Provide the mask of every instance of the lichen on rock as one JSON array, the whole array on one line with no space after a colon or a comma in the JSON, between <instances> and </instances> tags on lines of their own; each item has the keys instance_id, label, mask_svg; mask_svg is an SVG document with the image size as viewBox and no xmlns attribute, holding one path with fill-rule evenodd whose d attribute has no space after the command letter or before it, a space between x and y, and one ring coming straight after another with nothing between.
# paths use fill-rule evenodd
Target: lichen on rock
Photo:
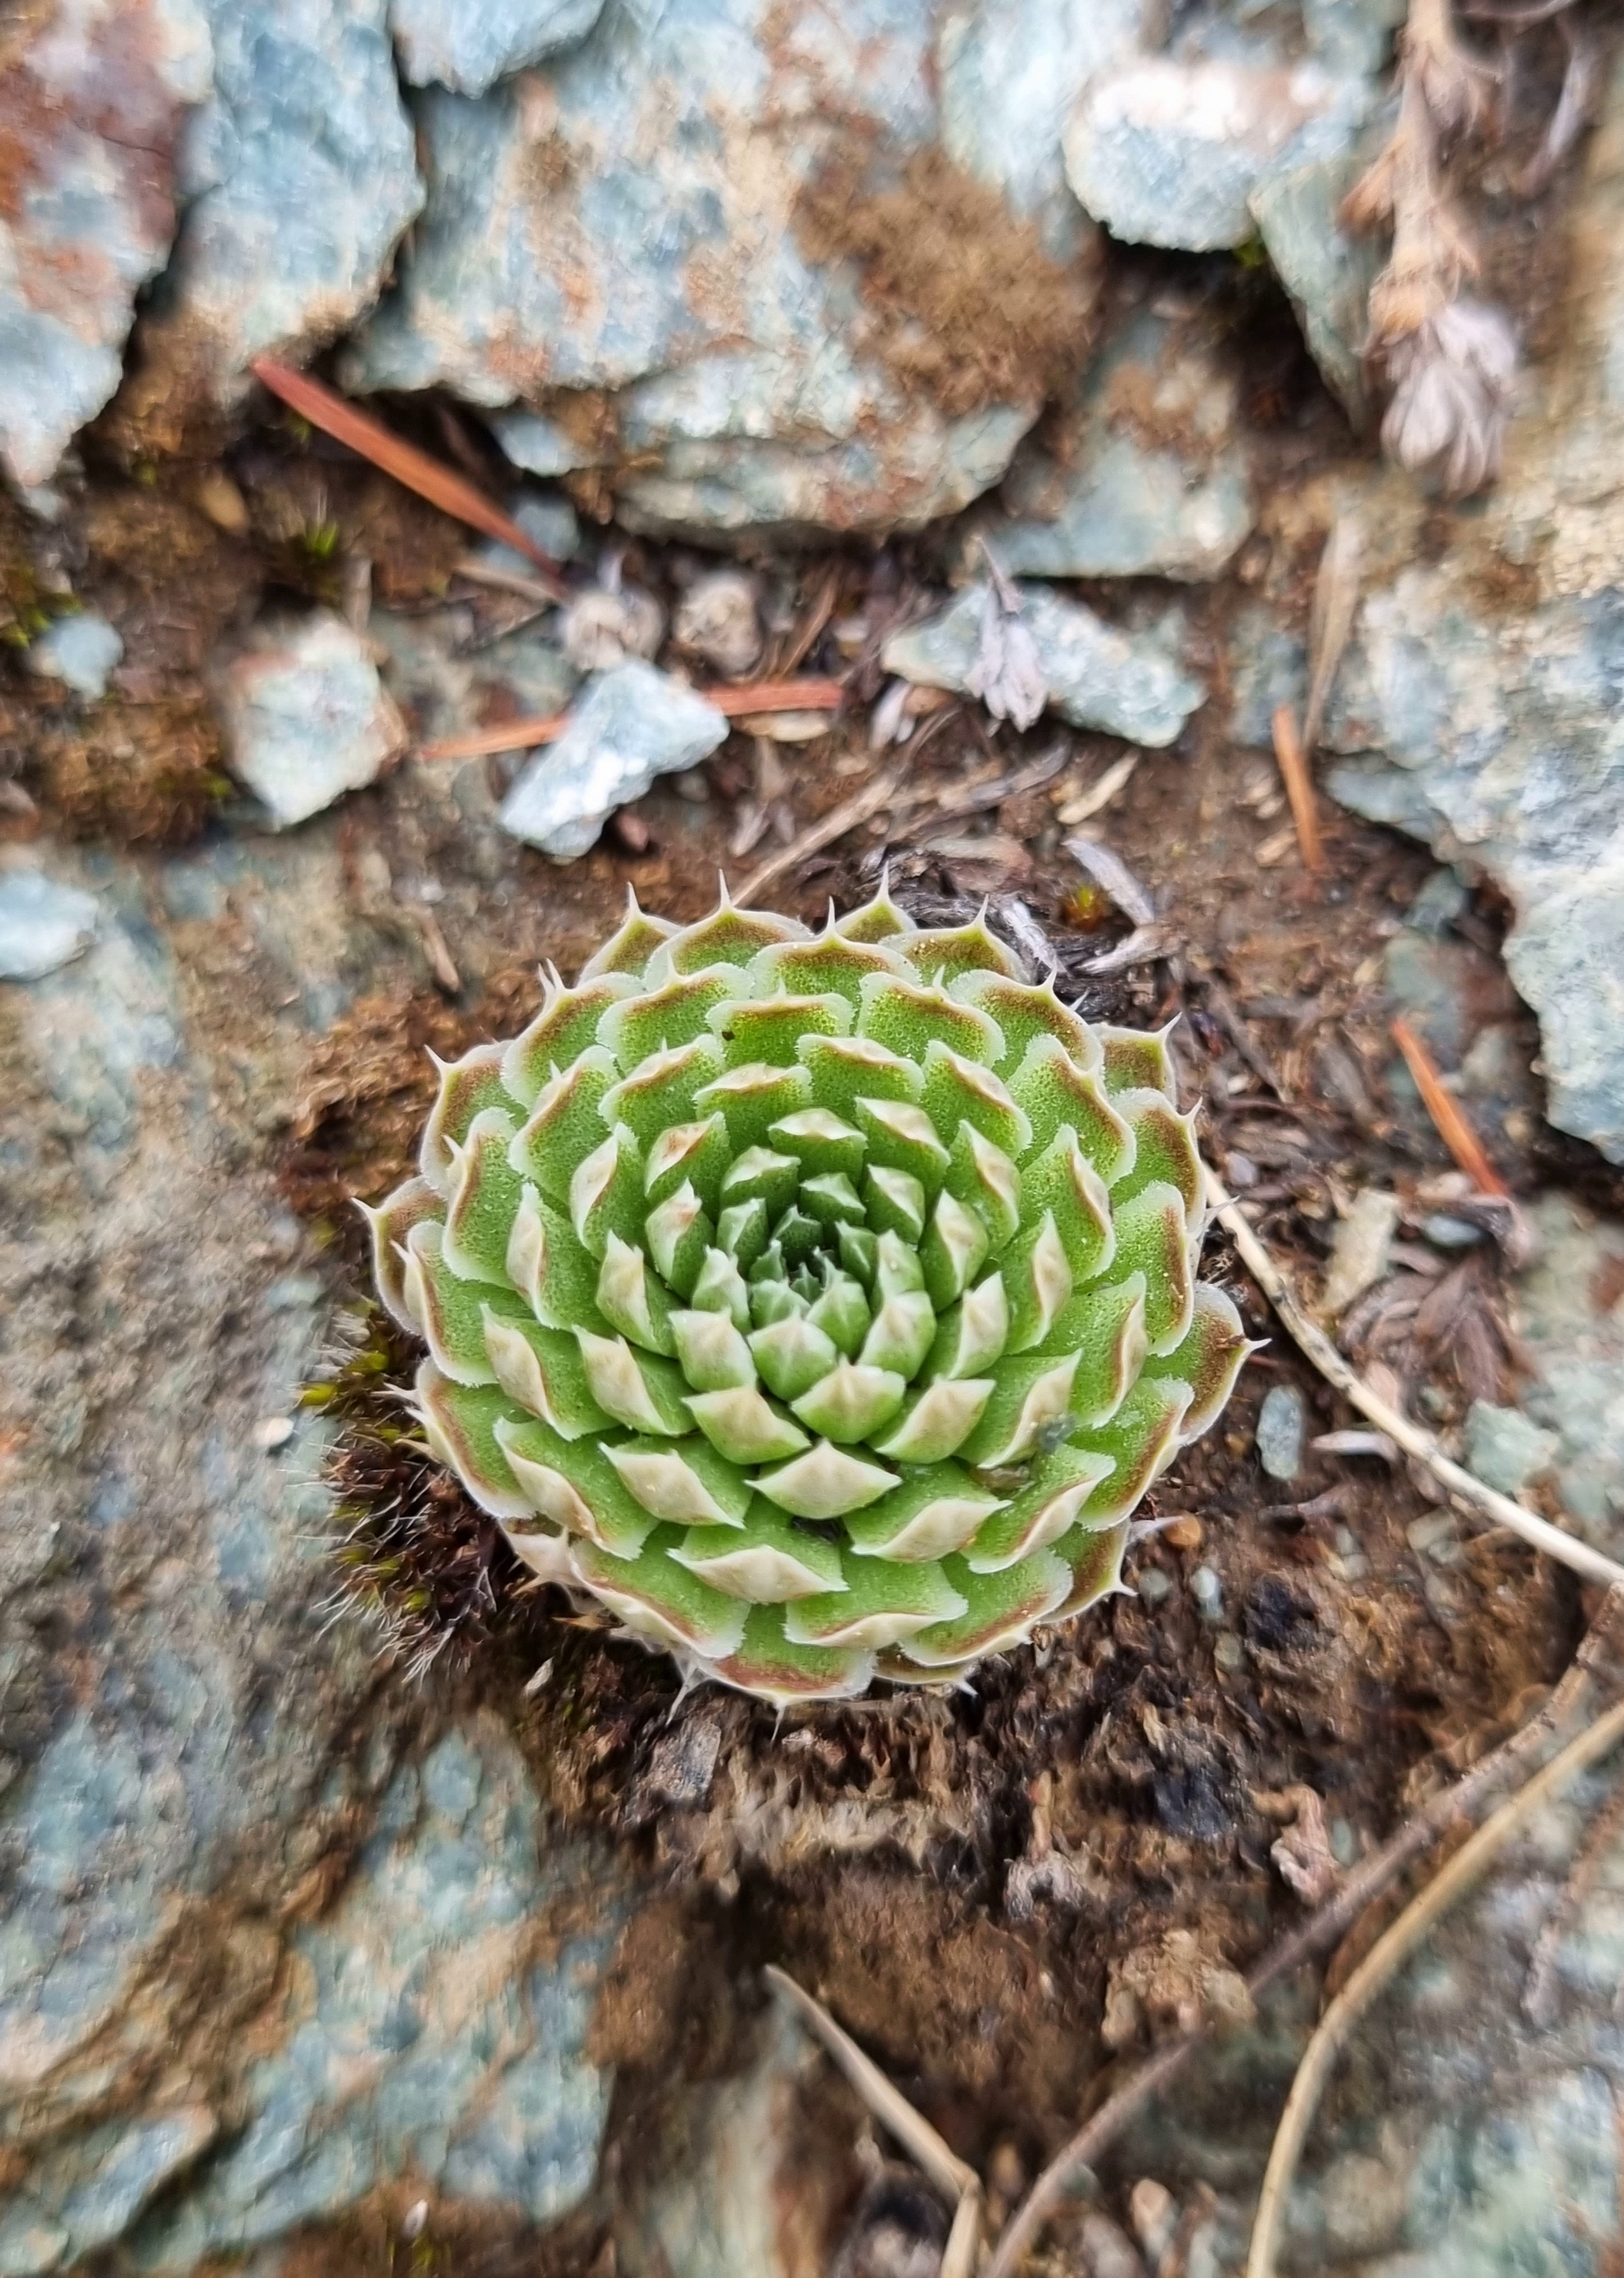
<instances>
[{"instance_id":1,"label":"lichen on rock","mask_svg":"<svg viewBox=\"0 0 1624 2278\"><path fill-rule=\"evenodd\" d=\"M1207 1209L1202 1173L1163 1036L1089 1026L984 925L920 929L885 893L816 935L792 919L732 906L681 929L636 907L569 988L554 978L531 1026L446 1066L413 1177L370 1213L379 1292L390 1314L428 1345L413 1395L425 1438L534 1572L608 1609L626 1632L674 1654L686 1670L774 1701L849 1697L873 1679L941 1684L1116 1587L1131 1513L1156 1474L1221 1412L1248 1347L1229 1298L1195 1277Z\"/></svg>"}]
</instances>

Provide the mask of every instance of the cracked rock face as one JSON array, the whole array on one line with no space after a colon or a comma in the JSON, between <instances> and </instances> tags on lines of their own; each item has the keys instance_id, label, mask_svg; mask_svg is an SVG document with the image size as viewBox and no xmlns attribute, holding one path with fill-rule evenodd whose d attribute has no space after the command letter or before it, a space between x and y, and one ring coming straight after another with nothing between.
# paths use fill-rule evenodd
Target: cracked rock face
<instances>
[{"instance_id":1,"label":"cracked rock face","mask_svg":"<svg viewBox=\"0 0 1624 2278\"><path fill-rule=\"evenodd\" d=\"M257 0L206 0L214 47L213 93L188 131L182 185L188 204L148 343L222 403L240 399L252 357L269 350L298 361L344 332L377 298L402 233L423 207L411 126L401 100L383 0L283 0L270 12Z\"/></svg>"},{"instance_id":2,"label":"cracked rock face","mask_svg":"<svg viewBox=\"0 0 1624 2278\"><path fill-rule=\"evenodd\" d=\"M620 487L622 515L636 527L816 525L839 529L915 524L957 509L996 480L1038 407L1036 394L948 417L863 350L864 307L846 264L819 266L798 245L794 216L799 192L830 147L831 115L883 118L890 149L906 152L938 132L929 79L934 16L921 0L843 0L837 8L787 15L759 0L682 0L658 11L612 0L591 37L536 75L502 84L478 103L432 88L419 115L433 195L395 292L367 327L344 370L351 387L416 389L440 384L493 410L527 401L543 411L555 390L608 394L622 454L648 462Z\"/></svg>"},{"instance_id":3,"label":"cracked rock face","mask_svg":"<svg viewBox=\"0 0 1624 2278\"><path fill-rule=\"evenodd\" d=\"M280 2243L413 2165L446 2205L536 2224L560 2213L591 2182L609 2089L583 2049L603 1950L632 1897L613 1861L550 1831L512 1742L470 1713L428 1734L407 1688L380 1682L370 1644L349 1625L327 1626L320 1426L296 1407L327 1334L326 1290L264 1168L264 1119L289 1098L304 1051L351 995L399 982L378 936L355 922L333 824L292 837L98 868L96 937L73 964L0 990L0 1066L11 1110L0 1328L9 1525L0 1531L0 1653L10 1678L0 1716L6 1827L0 1909L0 2267L11 2273L66 2272L119 2244L165 2273ZM257 1426L300 1418L274 1454Z\"/></svg>"},{"instance_id":4,"label":"cracked rock face","mask_svg":"<svg viewBox=\"0 0 1624 2278\"><path fill-rule=\"evenodd\" d=\"M1530 409L1511 425L1504 480L1436 564L1412 561L1372 575L1326 740L1346 758L1327 774L1334 795L1358 812L1424 837L1446 858L1482 867L1505 888L1517 913L1505 953L1513 981L1539 1017L1551 1120L1624 1162L1624 730L1618 699L1624 671L1624 539L1616 471L1624 442L1624 74L1616 74L1569 220L1574 264L1562 349L1530 387ZM1383 516L1378 497L1366 521L1379 536Z\"/></svg>"},{"instance_id":5,"label":"cracked rock face","mask_svg":"<svg viewBox=\"0 0 1624 2278\"><path fill-rule=\"evenodd\" d=\"M114 395L137 295L165 264L174 228L178 144L188 109L209 93L211 42L206 16L193 0L73 0L54 11L31 11L0 53L0 148L4 150L4 191L0 195L0 462L19 485L48 483L73 434Z\"/></svg>"}]
</instances>

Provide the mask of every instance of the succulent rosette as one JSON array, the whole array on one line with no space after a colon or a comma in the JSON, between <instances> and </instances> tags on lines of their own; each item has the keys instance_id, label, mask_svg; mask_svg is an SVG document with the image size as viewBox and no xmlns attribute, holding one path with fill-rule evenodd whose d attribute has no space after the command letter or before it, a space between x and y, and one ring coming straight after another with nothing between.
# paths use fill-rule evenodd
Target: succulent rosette
<instances>
[{"instance_id":1,"label":"succulent rosette","mask_svg":"<svg viewBox=\"0 0 1624 2278\"><path fill-rule=\"evenodd\" d=\"M637 909L567 988L554 976L529 1028L446 1066L414 1176L370 1215L379 1295L395 1319L427 1345L414 1397L425 1439L533 1571L609 1609L620 1625L701 1675L773 1701L848 1697L874 1679L942 1683L1117 1587L1130 1515L1156 1474L1223 1409L1248 1345L1231 1301L1195 1275L1205 1218L1203 1174L1163 1036L1087 1024L985 927L921 929L885 894L822 930L730 904L683 929Z\"/></svg>"}]
</instances>

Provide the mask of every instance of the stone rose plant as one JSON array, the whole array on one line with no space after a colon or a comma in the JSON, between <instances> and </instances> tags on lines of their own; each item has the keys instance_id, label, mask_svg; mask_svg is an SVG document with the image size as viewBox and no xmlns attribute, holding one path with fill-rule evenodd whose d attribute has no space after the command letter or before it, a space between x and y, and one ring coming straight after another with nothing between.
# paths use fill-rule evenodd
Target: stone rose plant
<instances>
[{"instance_id":1,"label":"stone rose plant","mask_svg":"<svg viewBox=\"0 0 1624 2278\"><path fill-rule=\"evenodd\" d=\"M1162 1036L1087 1025L984 927L921 930L885 895L822 931L730 904L683 929L636 908L569 989L554 977L529 1028L446 1066L415 1176L371 1214L379 1294L394 1318L426 1344L414 1402L427 1441L533 1571L609 1609L624 1630L674 1655L686 1671L774 1701L852 1696L875 1678L941 1684L1117 1586L1130 1514L1158 1472L1222 1411L1248 1346L1230 1299L1195 1278L1205 1216L1203 1174Z\"/></svg>"}]
</instances>

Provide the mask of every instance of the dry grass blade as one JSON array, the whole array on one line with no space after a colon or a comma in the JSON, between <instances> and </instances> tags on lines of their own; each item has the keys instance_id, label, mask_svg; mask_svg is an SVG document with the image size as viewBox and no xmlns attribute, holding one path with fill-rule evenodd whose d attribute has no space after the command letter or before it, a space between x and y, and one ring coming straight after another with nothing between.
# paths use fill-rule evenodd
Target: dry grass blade
<instances>
[{"instance_id":1,"label":"dry grass blade","mask_svg":"<svg viewBox=\"0 0 1624 2278\"><path fill-rule=\"evenodd\" d=\"M1311 756L1318 743L1326 707L1352 627L1360 594L1363 552L1363 529L1355 514L1343 513L1333 524L1322 549L1312 604L1310 629L1311 677L1307 708L1301 740L1305 756Z\"/></svg>"},{"instance_id":2,"label":"dry grass blade","mask_svg":"<svg viewBox=\"0 0 1624 2278\"><path fill-rule=\"evenodd\" d=\"M1274 2278L1278 2236L1288 2190L1331 2065L1352 2029L1383 1988L1444 1915L1477 1883L1506 1842L1565 1781L1607 1754L1624 1737L1624 1701L1613 1706L1490 1816L1376 1943L1325 2011L1303 2055L1274 2142L1254 2223L1245 2278Z\"/></svg>"},{"instance_id":3,"label":"dry grass blade","mask_svg":"<svg viewBox=\"0 0 1624 2278\"><path fill-rule=\"evenodd\" d=\"M1455 1100L1446 1089L1425 1044L1405 1018L1393 1019L1390 1030L1405 1059L1427 1111L1455 1162L1472 1180L1479 1192L1509 1200L1509 1190L1492 1166L1478 1138Z\"/></svg>"},{"instance_id":4,"label":"dry grass blade","mask_svg":"<svg viewBox=\"0 0 1624 2278\"><path fill-rule=\"evenodd\" d=\"M841 681L827 678L807 678L699 688L693 691L727 717L733 718L765 711L826 711L837 708L845 692ZM557 738L569 721L569 713L520 718L498 728L471 731L420 746L417 756L427 762L460 761L529 748Z\"/></svg>"},{"instance_id":5,"label":"dry grass blade","mask_svg":"<svg viewBox=\"0 0 1624 2278\"><path fill-rule=\"evenodd\" d=\"M750 905L768 887L795 868L803 860L875 815L894 806L910 806L916 801L903 793L904 773L899 769L877 777L858 793L808 828L793 841L751 873L734 892L734 899L741 907Z\"/></svg>"},{"instance_id":6,"label":"dry grass blade","mask_svg":"<svg viewBox=\"0 0 1624 2278\"><path fill-rule=\"evenodd\" d=\"M1291 707L1283 705L1274 712L1272 725L1274 748L1288 796L1298 844L1306 868L1316 875L1324 872L1325 860L1319 829L1314 789L1303 746Z\"/></svg>"},{"instance_id":7,"label":"dry grass blade","mask_svg":"<svg viewBox=\"0 0 1624 2278\"><path fill-rule=\"evenodd\" d=\"M308 422L344 444L453 517L523 554L548 577L552 599L563 599L566 592L556 564L522 530L470 483L414 447L390 434L379 423L322 384L269 356L261 355L249 367L261 383Z\"/></svg>"},{"instance_id":8,"label":"dry grass blade","mask_svg":"<svg viewBox=\"0 0 1624 2278\"><path fill-rule=\"evenodd\" d=\"M821 2005L782 1969L769 1964L762 1973L769 1985L789 2001L802 2021L822 2044L869 2109L908 2152L937 2189L956 2207L967 2195L980 2196L979 2180L972 2168L958 2159L938 2132L907 2100Z\"/></svg>"},{"instance_id":9,"label":"dry grass blade","mask_svg":"<svg viewBox=\"0 0 1624 2278\"><path fill-rule=\"evenodd\" d=\"M1624 1586L1611 1589L1560 1683L1537 1715L1452 1786L1436 1795L1383 1846L1352 1869L1335 1893L1271 1950L1246 1977L1247 1990L1254 1998L1337 1942L1372 1902L1452 1826L1473 1815L1487 1799L1588 1712L1604 1680L1616 1672L1608 1669L1624 1619ZM1208 2028L1199 2027L1164 2045L1114 2091L1040 2174L1028 2197L1006 2226L983 2278L1015 2278L1030 2247L1078 2174L1091 2167L1153 2098L1168 2086L1207 2037Z\"/></svg>"},{"instance_id":10,"label":"dry grass blade","mask_svg":"<svg viewBox=\"0 0 1624 2278\"><path fill-rule=\"evenodd\" d=\"M1142 755L1138 750L1130 750L1109 767L1090 785L1065 806L1060 818L1068 828L1074 828L1105 809L1125 787L1137 768Z\"/></svg>"},{"instance_id":11,"label":"dry grass blade","mask_svg":"<svg viewBox=\"0 0 1624 2278\"><path fill-rule=\"evenodd\" d=\"M1333 1387L1401 1449L1419 1461L1453 1494L1472 1504L1528 1543L1592 1580L1624 1585L1624 1567L1490 1487L1450 1457L1436 1438L1388 1403L1358 1375L1340 1351L1296 1303L1272 1257L1214 1174L1208 1170L1209 1191L1215 1214L1235 1242L1237 1250L1298 1346Z\"/></svg>"},{"instance_id":12,"label":"dry grass blade","mask_svg":"<svg viewBox=\"0 0 1624 2278\"><path fill-rule=\"evenodd\" d=\"M981 2240L983 2210L980 2183L974 2180L961 2194L938 2269L938 2278L974 2278Z\"/></svg>"}]
</instances>

